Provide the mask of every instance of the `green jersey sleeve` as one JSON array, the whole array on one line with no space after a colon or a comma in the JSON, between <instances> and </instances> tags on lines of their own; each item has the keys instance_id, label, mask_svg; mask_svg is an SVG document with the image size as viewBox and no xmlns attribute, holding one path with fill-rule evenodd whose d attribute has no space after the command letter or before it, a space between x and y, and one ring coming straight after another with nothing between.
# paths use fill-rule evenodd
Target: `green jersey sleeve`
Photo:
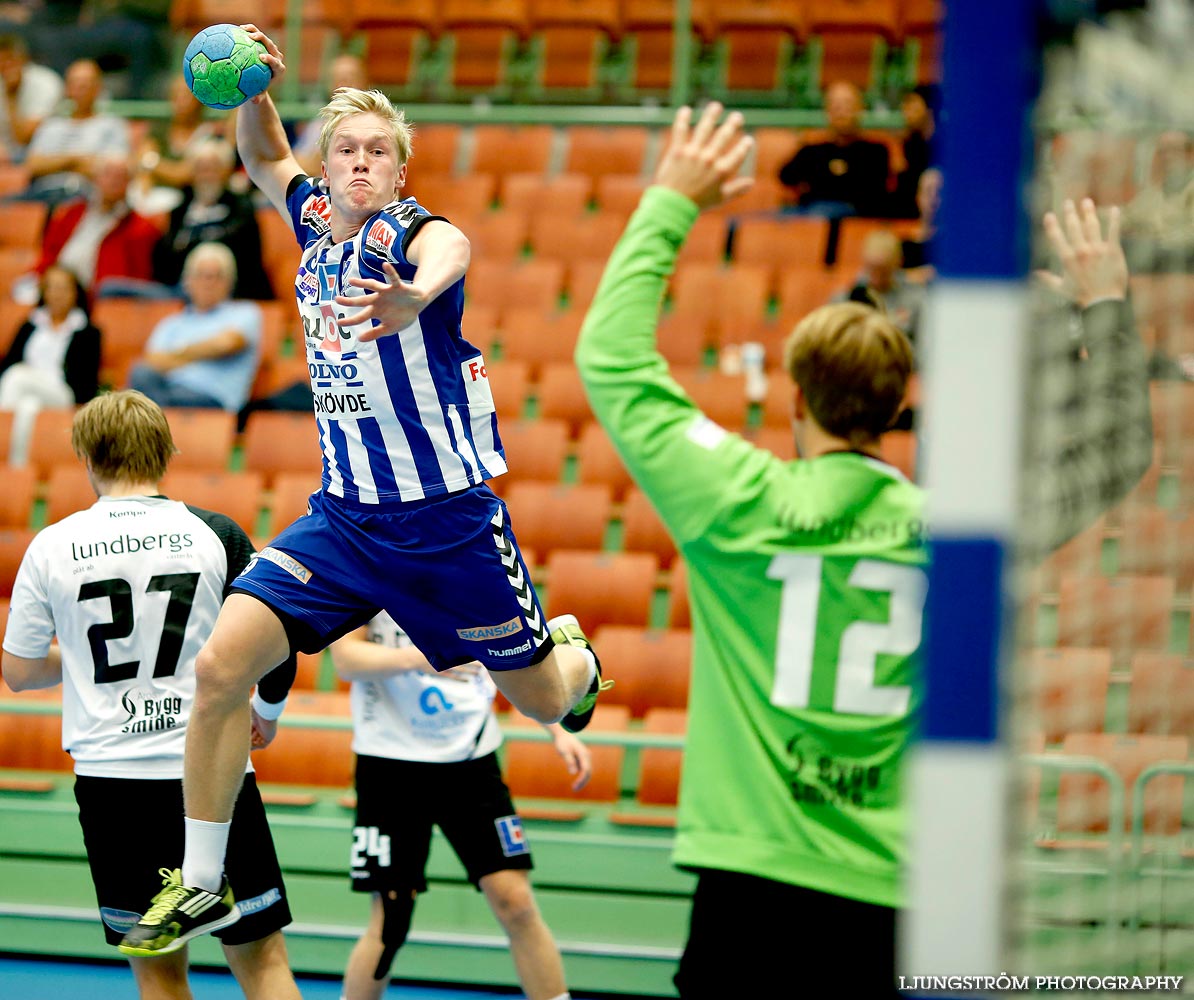
<instances>
[{"instance_id":1,"label":"green jersey sleeve","mask_svg":"<svg viewBox=\"0 0 1194 1000\"><path fill-rule=\"evenodd\" d=\"M738 492L735 483L766 476L781 460L710 422L669 374L667 364L656 348L656 329L663 297L678 253L699 212L696 205L684 196L663 187L650 187L612 255L581 331L574 357L595 415L606 429L632 477L648 495L679 545L700 536ZM692 475L693 468L701 468L701 476Z\"/></svg>"}]
</instances>

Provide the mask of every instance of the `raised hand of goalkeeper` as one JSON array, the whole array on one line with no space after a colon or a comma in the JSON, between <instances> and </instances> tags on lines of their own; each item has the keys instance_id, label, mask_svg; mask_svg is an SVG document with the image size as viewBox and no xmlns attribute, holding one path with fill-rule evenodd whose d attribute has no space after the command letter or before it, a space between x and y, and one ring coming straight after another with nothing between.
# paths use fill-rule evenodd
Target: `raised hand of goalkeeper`
<instances>
[{"instance_id":1,"label":"raised hand of goalkeeper","mask_svg":"<svg viewBox=\"0 0 1194 1000\"><path fill-rule=\"evenodd\" d=\"M1102 300L1125 299L1128 287L1128 269L1119 237L1120 215L1117 206L1110 209L1105 236L1094 202L1090 199L1083 199L1079 207L1069 200L1064 203L1061 220L1051 211L1044 216L1044 231L1060 261L1063 273L1059 275L1046 271L1038 271L1037 275L1045 284L1083 308Z\"/></svg>"}]
</instances>

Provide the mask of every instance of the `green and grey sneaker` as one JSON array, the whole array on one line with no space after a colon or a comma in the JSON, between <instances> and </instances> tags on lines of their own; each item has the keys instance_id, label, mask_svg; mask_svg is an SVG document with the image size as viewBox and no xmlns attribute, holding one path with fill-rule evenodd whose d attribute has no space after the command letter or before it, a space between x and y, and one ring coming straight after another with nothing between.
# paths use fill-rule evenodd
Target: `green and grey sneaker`
<instances>
[{"instance_id":1,"label":"green and grey sneaker","mask_svg":"<svg viewBox=\"0 0 1194 1000\"><path fill-rule=\"evenodd\" d=\"M612 688L614 680L602 680L600 661L575 617L571 615L560 615L548 621L547 626L553 642L557 645L570 645L585 649L591 653L596 664L596 675L587 693L572 708L560 723L565 730L571 733L580 732L588 725L592 717L600 692Z\"/></svg>"},{"instance_id":2,"label":"green and grey sneaker","mask_svg":"<svg viewBox=\"0 0 1194 1000\"><path fill-rule=\"evenodd\" d=\"M163 888L153 899L148 912L125 935L118 946L120 952L132 956L154 957L177 951L191 938L225 928L239 920L240 913L226 877L218 893L182 885L181 870L162 868Z\"/></svg>"}]
</instances>

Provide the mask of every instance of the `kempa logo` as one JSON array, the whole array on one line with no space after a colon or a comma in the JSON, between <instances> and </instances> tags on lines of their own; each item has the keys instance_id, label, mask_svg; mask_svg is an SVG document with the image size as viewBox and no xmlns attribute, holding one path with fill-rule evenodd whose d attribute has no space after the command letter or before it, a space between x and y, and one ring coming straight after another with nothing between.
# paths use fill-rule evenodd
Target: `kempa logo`
<instances>
[{"instance_id":1,"label":"kempa logo","mask_svg":"<svg viewBox=\"0 0 1194 1000\"><path fill-rule=\"evenodd\" d=\"M471 627L457 630L458 637L467 641L484 641L514 634L522 630L524 626L520 618L516 617L504 623L496 625Z\"/></svg>"},{"instance_id":2,"label":"kempa logo","mask_svg":"<svg viewBox=\"0 0 1194 1000\"><path fill-rule=\"evenodd\" d=\"M265 559L274 563L303 583L308 583L313 574L304 566L292 557L272 547L266 547L258 553L259 558Z\"/></svg>"},{"instance_id":3,"label":"kempa logo","mask_svg":"<svg viewBox=\"0 0 1194 1000\"><path fill-rule=\"evenodd\" d=\"M517 647L501 650L495 650L491 648L487 648L486 652L490 655L497 658L506 658L530 651L532 647L532 641L528 639L527 642Z\"/></svg>"}]
</instances>

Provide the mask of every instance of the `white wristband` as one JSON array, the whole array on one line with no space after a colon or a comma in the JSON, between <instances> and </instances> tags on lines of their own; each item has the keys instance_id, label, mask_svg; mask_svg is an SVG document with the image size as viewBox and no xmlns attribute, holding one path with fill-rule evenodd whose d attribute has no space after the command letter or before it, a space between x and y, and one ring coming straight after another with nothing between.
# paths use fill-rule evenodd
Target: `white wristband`
<instances>
[{"instance_id":1,"label":"white wristband","mask_svg":"<svg viewBox=\"0 0 1194 1000\"><path fill-rule=\"evenodd\" d=\"M269 721L277 720L282 714L286 705L286 698L276 704L267 702L262 699L258 691L255 690L251 700L251 704L254 711L262 718Z\"/></svg>"}]
</instances>

